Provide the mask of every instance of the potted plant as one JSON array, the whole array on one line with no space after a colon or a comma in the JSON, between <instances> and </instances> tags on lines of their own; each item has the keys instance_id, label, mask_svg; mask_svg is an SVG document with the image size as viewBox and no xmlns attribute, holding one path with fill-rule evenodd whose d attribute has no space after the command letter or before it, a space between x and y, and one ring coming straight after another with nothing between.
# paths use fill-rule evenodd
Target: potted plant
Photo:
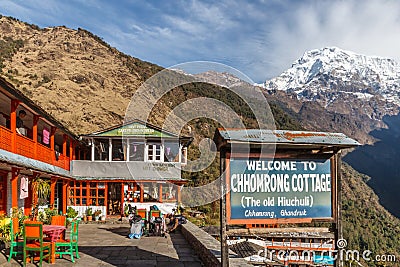
<instances>
[{"instance_id":1,"label":"potted plant","mask_svg":"<svg viewBox=\"0 0 400 267\"><path fill-rule=\"evenodd\" d=\"M94 213L95 222L96 221L98 221L101 214L101 210L96 210Z\"/></svg>"},{"instance_id":2,"label":"potted plant","mask_svg":"<svg viewBox=\"0 0 400 267\"><path fill-rule=\"evenodd\" d=\"M78 216L78 212L74 209L72 207L68 207L66 217L67 215L67 220L70 221L71 221L77 217Z\"/></svg>"},{"instance_id":3,"label":"potted plant","mask_svg":"<svg viewBox=\"0 0 400 267\"><path fill-rule=\"evenodd\" d=\"M87 219L87 221L92 221L92 219L93 213L92 208L88 208L86 211Z\"/></svg>"}]
</instances>

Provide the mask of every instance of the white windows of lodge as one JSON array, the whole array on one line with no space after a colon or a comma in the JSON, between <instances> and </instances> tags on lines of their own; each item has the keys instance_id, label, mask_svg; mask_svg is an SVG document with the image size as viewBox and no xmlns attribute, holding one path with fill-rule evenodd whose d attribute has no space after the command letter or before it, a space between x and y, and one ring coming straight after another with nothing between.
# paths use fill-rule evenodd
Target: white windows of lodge
<instances>
[{"instance_id":1,"label":"white windows of lodge","mask_svg":"<svg viewBox=\"0 0 400 267\"><path fill-rule=\"evenodd\" d=\"M88 206L90 205L95 206L105 206L106 200L107 184L103 182L90 182L72 181L69 185L69 189L68 206Z\"/></svg>"},{"instance_id":2,"label":"white windows of lodge","mask_svg":"<svg viewBox=\"0 0 400 267\"><path fill-rule=\"evenodd\" d=\"M162 151L163 150L161 144L162 143L150 143L146 145L147 153L147 161L154 162L161 162L162 160L162 159L161 155L163 154Z\"/></svg>"},{"instance_id":3,"label":"white windows of lodge","mask_svg":"<svg viewBox=\"0 0 400 267\"><path fill-rule=\"evenodd\" d=\"M182 146L176 141L147 141L135 139L128 139L126 140L110 138L92 138L88 144L92 146L91 151L91 160L100 161L130 161L153 162L180 162L186 165L187 159L187 148Z\"/></svg>"}]
</instances>

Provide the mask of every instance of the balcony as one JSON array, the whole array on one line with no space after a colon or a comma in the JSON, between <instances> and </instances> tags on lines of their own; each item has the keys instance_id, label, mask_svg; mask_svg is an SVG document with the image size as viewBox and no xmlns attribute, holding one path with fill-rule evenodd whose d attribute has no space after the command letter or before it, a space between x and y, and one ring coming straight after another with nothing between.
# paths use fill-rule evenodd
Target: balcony
<instances>
[{"instance_id":1,"label":"balcony","mask_svg":"<svg viewBox=\"0 0 400 267\"><path fill-rule=\"evenodd\" d=\"M69 171L70 162L69 157L62 154L56 156L56 152L45 146L35 142L31 139L22 135L16 134L15 145L15 153L22 156L33 159L56 166ZM12 137L13 133L8 129L0 125L0 148L7 151L12 152Z\"/></svg>"}]
</instances>

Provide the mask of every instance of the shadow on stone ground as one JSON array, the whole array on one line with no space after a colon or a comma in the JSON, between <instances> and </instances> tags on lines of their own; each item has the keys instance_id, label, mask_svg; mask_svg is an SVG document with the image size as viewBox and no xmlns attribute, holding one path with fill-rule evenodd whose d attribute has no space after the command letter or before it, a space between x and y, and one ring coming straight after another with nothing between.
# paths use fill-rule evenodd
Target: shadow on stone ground
<instances>
[{"instance_id":1,"label":"shadow on stone ground","mask_svg":"<svg viewBox=\"0 0 400 267\"><path fill-rule=\"evenodd\" d=\"M137 267L146 266L164 266L173 267L202 266L201 262L191 247L187 242L179 231L175 233L169 234L165 237L151 236L138 239L129 239L127 236L129 232L129 225L106 225L104 224L100 225L82 224L79 229L79 253L81 258L72 263L69 256L66 256L62 259L57 259L55 264L44 263L43 266L63 267L76 266L82 266L86 267L95 266L133 266ZM0 266L22 266L22 257L13 258L9 264L7 261L9 249L3 249L0 258ZM26 266L36 266L31 263Z\"/></svg>"}]
</instances>

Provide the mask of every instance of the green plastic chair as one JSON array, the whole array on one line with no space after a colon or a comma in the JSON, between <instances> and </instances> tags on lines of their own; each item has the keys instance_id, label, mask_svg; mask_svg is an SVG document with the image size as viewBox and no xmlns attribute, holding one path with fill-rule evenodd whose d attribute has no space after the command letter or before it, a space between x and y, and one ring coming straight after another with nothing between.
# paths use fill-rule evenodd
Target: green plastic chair
<instances>
[{"instance_id":1,"label":"green plastic chair","mask_svg":"<svg viewBox=\"0 0 400 267\"><path fill-rule=\"evenodd\" d=\"M76 262L74 260L74 252L76 258L79 259L78 246L78 231L79 221L71 221L71 226L70 239L66 239L58 240L55 244L55 254L60 256L62 259L63 255L70 255L71 259L72 262Z\"/></svg>"},{"instance_id":2,"label":"green plastic chair","mask_svg":"<svg viewBox=\"0 0 400 267\"><path fill-rule=\"evenodd\" d=\"M39 266L41 267L43 258L47 258L50 263L51 255L51 244L48 242L43 242L43 225L41 222L33 221L28 221L24 223L24 227L23 234L24 232L23 255L23 266L26 266L26 259L30 252L34 252L34 254L39 253ZM32 257L31 261L33 264L34 257Z\"/></svg>"},{"instance_id":3,"label":"green plastic chair","mask_svg":"<svg viewBox=\"0 0 400 267\"><path fill-rule=\"evenodd\" d=\"M12 257L23 253L22 249L24 244L24 242L22 238L20 237L19 232L19 222L18 218L12 218L10 222L10 236L11 240L10 245L10 251L8 259L8 262L10 262ZM17 250L20 246L21 250Z\"/></svg>"}]
</instances>

